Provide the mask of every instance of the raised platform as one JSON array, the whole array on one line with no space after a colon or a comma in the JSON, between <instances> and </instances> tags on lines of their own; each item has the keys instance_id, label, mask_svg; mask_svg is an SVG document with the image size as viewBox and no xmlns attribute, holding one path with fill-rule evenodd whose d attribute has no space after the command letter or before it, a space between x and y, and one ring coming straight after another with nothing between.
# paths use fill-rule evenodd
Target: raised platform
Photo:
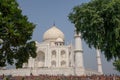
<instances>
[{"instance_id":1,"label":"raised platform","mask_svg":"<svg viewBox=\"0 0 120 80\"><path fill-rule=\"evenodd\" d=\"M24 69L26 68L22 69L14 69L4 70L0 70L0 75L4 75L2 74L6 75L19 76L30 76L30 74L32 74L36 76L43 75L47 75L45 74L50 75L66 75L64 76L75 75L79 76L82 75L93 75L94 74L99 75L101 74L96 71L90 70L83 70L77 69L77 71L74 70L76 69L70 68L35 68L37 69L28 68Z\"/></svg>"}]
</instances>

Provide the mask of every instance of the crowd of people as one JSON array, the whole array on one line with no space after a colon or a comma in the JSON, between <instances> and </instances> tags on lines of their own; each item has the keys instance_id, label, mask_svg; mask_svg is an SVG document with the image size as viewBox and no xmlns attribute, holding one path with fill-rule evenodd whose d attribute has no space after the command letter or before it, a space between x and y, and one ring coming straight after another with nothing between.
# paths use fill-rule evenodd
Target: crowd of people
<instances>
[{"instance_id":1,"label":"crowd of people","mask_svg":"<svg viewBox=\"0 0 120 80\"><path fill-rule=\"evenodd\" d=\"M32 75L28 76L15 76L13 77L9 75L10 76L6 76L2 75L1 77L0 75L0 80L120 80L120 76L118 75L98 75L84 76L66 76L62 75L54 76L50 75L52 76L48 75L42 75L36 76Z\"/></svg>"}]
</instances>

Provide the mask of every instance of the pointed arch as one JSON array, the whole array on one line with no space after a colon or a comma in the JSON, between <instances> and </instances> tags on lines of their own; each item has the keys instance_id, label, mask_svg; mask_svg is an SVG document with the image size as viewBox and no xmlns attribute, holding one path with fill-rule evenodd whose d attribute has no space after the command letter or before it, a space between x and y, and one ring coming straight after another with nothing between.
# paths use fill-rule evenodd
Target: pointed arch
<instances>
[{"instance_id":1,"label":"pointed arch","mask_svg":"<svg viewBox=\"0 0 120 80\"><path fill-rule=\"evenodd\" d=\"M62 50L61 53L61 57L64 58L66 57L66 53L65 50Z\"/></svg>"},{"instance_id":2,"label":"pointed arch","mask_svg":"<svg viewBox=\"0 0 120 80\"><path fill-rule=\"evenodd\" d=\"M56 67L56 61L54 59L51 63L51 65L52 67Z\"/></svg>"},{"instance_id":3,"label":"pointed arch","mask_svg":"<svg viewBox=\"0 0 120 80\"><path fill-rule=\"evenodd\" d=\"M35 59L37 66L38 67L44 67L45 59L45 53L42 51L38 51L37 56Z\"/></svg>"},{"instance_id":4,"label":"pointed arch","mask_svg":"<svg viewBox=\"0 0 120 80\"><path fill-rule=\"evenodd\" d=\"M62 60L64 61L61 61L61 67L66 67L66 61Z\"/></svg>"},{"instance_id":5,"label":"pointed arch","mask_svg":"<svg viewBox=\"0 0 120 80\"><path fill-rule=\"evenodd\" d=\"M56 58L56 50L53 50L52 52L52 56L50 57L55 58Z\"/></svg>"}]
</instances>

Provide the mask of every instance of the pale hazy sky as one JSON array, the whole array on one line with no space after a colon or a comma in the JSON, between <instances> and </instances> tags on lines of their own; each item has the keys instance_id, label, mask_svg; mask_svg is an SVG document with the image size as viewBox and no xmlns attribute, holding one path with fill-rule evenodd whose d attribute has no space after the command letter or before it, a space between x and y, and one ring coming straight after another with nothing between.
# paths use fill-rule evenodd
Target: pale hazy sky
<instances>
[{"instance_id":1,"label":"pale hazy sky","mask_svg":"<svg viewBox=\"0 0 120 80\"><path fill-rule=\"evenodd\" d=\"M30 22L34 22L32 23L36 24L36 27L33 34L33 40L35 40L39 42L43 41L42 40L43 35L46 30L50 28L53 24L55 21L56 26L60 29L62 30L65 35L65 39L66 43L70 43L71 41L74 42L74 26L68 19L68 15L72 10L73 7L82 3L90 1L91 0L17 0L19 4L21 9L22 9L23 14L27 16ZM84 55L83 53L84 58L84 62L85 68L89 68L92 69L97 70L96 53L94 49L92 49L88 48L88 47L84 41L83 40L83 45ZM105 73L116 74L120 74L120 73L119 73L113 69L115 68L113 67L111 62L107 62L106 59L105 59L103 54L102 53L102 58L103 72Z\"/></svg>"}]
</instances>

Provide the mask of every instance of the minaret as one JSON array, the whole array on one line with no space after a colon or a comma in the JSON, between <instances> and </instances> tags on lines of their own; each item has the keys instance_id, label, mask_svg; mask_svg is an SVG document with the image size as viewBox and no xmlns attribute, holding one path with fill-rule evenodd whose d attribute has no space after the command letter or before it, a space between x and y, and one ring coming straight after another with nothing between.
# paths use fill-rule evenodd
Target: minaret
<instances>
[{"instance_id":1,"label":"minaret","mask_svg":"<svg viewBox=\"0 0 120 80\"><path fill-rule=\"evenodd\" d=\"M84 70L83 57L83 52L81 39L81 35L78 31L78 34L75 30L74 40L75 38L75 45L74 56L75 60L74 58L75 62L74 60L75 64L75 74L78 75L84 75Z\"/></svg>"},{"instance_id":2,"label":"minaret","mask_svg":"<svg viewBox=\"0 0 120 80\"><path fill-rule=\"evenodd\" d=\"M103 74L102 67L101 59L100 54L100 49L96 49L97 55L97 60L98 68L98 72L101 74Z\"/></svg>"}]
</instances>

